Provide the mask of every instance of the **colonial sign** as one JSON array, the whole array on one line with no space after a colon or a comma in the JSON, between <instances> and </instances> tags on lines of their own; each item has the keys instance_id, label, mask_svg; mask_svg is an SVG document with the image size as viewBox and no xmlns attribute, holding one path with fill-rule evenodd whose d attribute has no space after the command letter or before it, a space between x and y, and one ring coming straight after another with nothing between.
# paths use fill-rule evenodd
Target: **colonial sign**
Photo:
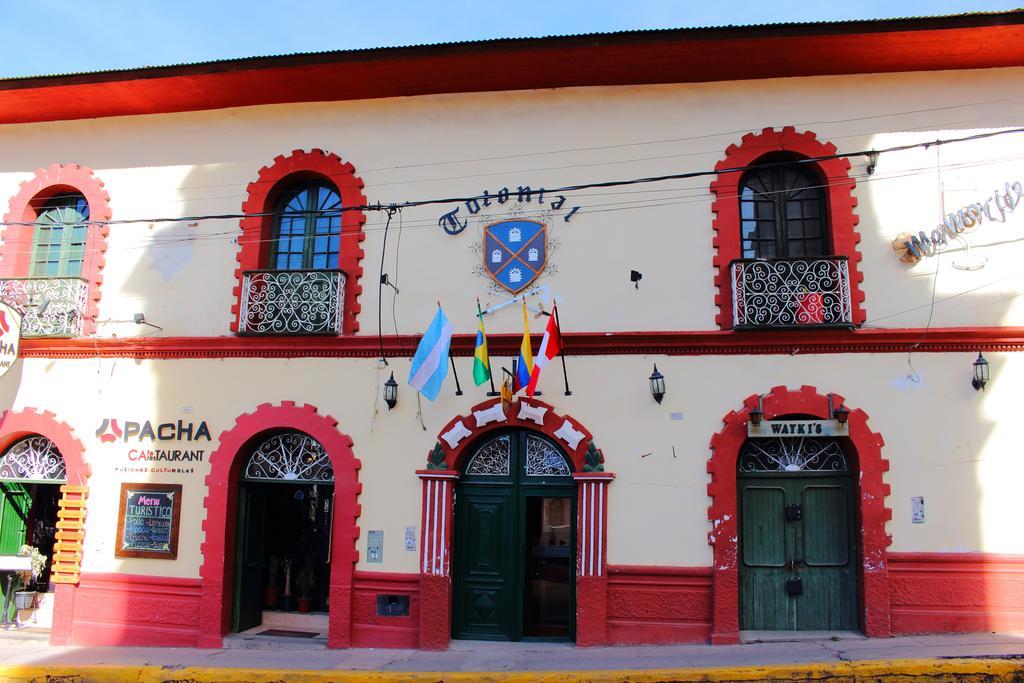
<instances>
[{"instance_id":1,"label":"colonial sign","mask_svg":"<svg viewBox=\"0 0 1024 683\"><path fill-rule=\"evenodd\" d=\"M21 314L8 304L0 302L0 377L7 373L17 360L20 340Z\"/></svg>"},{"instance_id":2,"label":"colonial sign","mask_svg":"<svg viewBox=\"0 0 1024 683\"><path fill-rule=\"evenodd\" d=\"M493 195L486 189L479 198L472 198L439 217L438 225L449 235L460 235L469 225L473 217L488 219L496 208L503 214L524 214L528 204L534 211L550 214L563 212L562 219L568 223L581 207L564 208L567 200L565 195L553 195L542 187L535 190L528 186L518 186L517 190L511 191L506 186Z\"/></svg>"},{"instance_id":3,"label":"colonial sign","mask_svg":"<svg viewBox=\"0 0 1024 683\"><path fill-rule=\"evenodd\" d=\"M923 230L916 235L909 233L900 233L893 242L893 249L901 254L901 261L908 263L915 263L925 257L933 256L948 246L949 242L960 237L964 232L972 229L987 221L991 223L1006 223L1007 214L1015 211L1024 197L1024 185L1019 181L1005 183L1003 188L995 190L991 196L948 214L942 223L928 233Z\"/></svg>"},{"instance_id":4,"label":"colonial sign","mask_svg":"<svg viewBox=\"0 0 1024 683\"><path fill-rule=\"evenodd\" d=\"M176 559L177 549L180 519L182 486L178 484L122 483L116 540L115 556L120 557L159 559Z\"/></svg>"},{"instance_id":5,"label":"colonial sign","mask_svg":"<svg viewBox=\"0 0 1024 683\"><path fill-rule=\"evenodd\" d=\"M514 294L523 290L536 279L543 269L547 259L547 226L540 222L529 220L507 220L489 225L484 230L483 245L484 266L495 282Z\"/></svg>"},{"instance_id":6,"label":"colonial sign","mask_svg":"<svg viewBox=\"0 0 1024 683\"><path fill-rule=\"evenodd\" d=\"M825 437L848 436L849 432L847 424L841 424L836 420L762 420L759 425L755 425L751 422L748 423L748 437L755 438L804 437Z\"/></svg>"}]
</instances>

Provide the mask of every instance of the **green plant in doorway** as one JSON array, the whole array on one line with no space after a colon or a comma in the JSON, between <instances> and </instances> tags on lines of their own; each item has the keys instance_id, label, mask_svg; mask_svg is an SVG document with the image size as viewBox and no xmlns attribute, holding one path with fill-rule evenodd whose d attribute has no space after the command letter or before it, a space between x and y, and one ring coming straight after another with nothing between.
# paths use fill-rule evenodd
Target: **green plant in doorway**
<instances>
[{"instance_id":1,"label":"green plant in doorway","mask_svg":"<svg viewBox=\"0 0 1024 683\"><path fill-rule=\"evenodd\" d=\"M298 607L298 612L310 612L312 605L311 592L316 583L316 574L313 561L311 556L307 555L296 577L296 586L299 592Z\"/></svg>"},{"instance_id":2,"label":"green plant in doorway","mask_svg":"<svg viewBox=\"0 0 1024 683\"><path fill-rule=\"evenodd\" d=\"M279 578L281 562L280 558L274 554L270 554L267 559L266 570L266 582L264 590L264 608L269 609L276 609L278 605L280 594Z\"/></svg>"},{"instance_id":3,"label":"green plant in doorway","mask_svg":"<svg viewBox=\"0 0 1024 683\"><path fill-rule=\"evenodd\" d=\"M30 558L31 569L19 572L19 586L22 590L15 592L15 605L17 609L28 609L34 606L36 590L26 590L40 577L47 563L47 559L36 547L25 544L19 548L18 555Z\"/></svg>"}]
</instances>

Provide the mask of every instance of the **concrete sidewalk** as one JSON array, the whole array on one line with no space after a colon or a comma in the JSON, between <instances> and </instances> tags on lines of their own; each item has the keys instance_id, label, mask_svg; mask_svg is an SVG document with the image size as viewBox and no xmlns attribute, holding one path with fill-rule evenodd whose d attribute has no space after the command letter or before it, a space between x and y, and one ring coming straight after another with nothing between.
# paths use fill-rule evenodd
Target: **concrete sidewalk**
<instances>
[{"instance_id":1,"label":"concrete sidewalk","mask_svg":"<svg viewBox=\"0 0 1024 683\"><path fill-rule=\"evenodd\" d=\"M456 642L445 652L378 649L331 650L298 648L295 643L279 639L260 643L266 647L205 650L186 648L103 648L49 647L45 643L0 635L0 680L7 681L190 681L578 681L746 681L765 680L866 681L871 680L1024 681L1024 634L980 634L904 637L885 639L823 639L749 643L732 646L701 645L581 648L566 644Z\"/></svg>"}]
</instances>

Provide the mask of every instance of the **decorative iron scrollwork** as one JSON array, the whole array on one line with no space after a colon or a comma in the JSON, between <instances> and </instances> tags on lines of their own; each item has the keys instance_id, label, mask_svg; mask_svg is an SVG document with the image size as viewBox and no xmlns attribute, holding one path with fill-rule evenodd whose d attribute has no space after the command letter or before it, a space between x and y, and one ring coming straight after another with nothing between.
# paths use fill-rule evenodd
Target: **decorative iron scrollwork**
<instances>
[{"instance_id":1,"label":"decorative iron scrollwork","mask_svg":"<svg viewBox=\"0 0 1024 683\"><path fill-rule=\"evenodd\" d=\"M302 432L289 431L276 434L266 439L258 445L248 459L241 478L251 481L284 481L298 483L334 483L334 470L326 451L319 442Z\"/></svg>"},{"instance_id":2,"label":"decorative iron scrollwork","mask_svg":"<svg viewBox=\"0 0 1024 683\"><path fill-rule=\"evenodd\" d=\"M0 480L30 482L67 483L66 466L62 456L51 440L41 436L32 436L17 441L0 458Z\"/></svg>"},{"instance_id":3,"label":"decorative iron scrollwork","mask_svg":"<svg viewBox=\"0 0 1024 683\"><path fill-rule=\"evenodd\" d=\"M510 463L511 451L510 436L502 435L486 443L472 456L465 469L465 475L492 476L508 476L510 472Z\"/></svg>"},{"instance_id":4,"label":"decorative iron scrollwork","mask_svg":"<svg viewBox=\"0 0 1024 683\"><path fill-rule=\"evenodd\" d=\"M82 335L88 306L88 295L89 283L86 279L71 277L37 277L33 278L13 278L0 280L0 300L5 300L24 312L21 328L22 337L73 337Z\"/></svg>"},{"instance_id":5,"label":"decorative iron scrollwork","mask_svg":"<svg viewBox=\"0 0 1024 683\"><path fill-rule=\"evenodd\" d=\"M783 437L766 439L762 438L748 439L741 450L738 467L739 473L788 472L825 472L844 473L849 470L848 460L838 441L834 439L820 438Z\"/></svg>"},{"instance_id":6,"label":"decorative iron scrollwork","mask_svg":"<svg viewBox=\"0 0 1024 683\"><path fill-rule=\"evenodd\" d=\"M847 257L820 257L811 259L742 259L731 263L733 293L734 323L735 327L767 327L851 325L853 320Z\"/></svg>"},{"instance_id":7,"label":"decorative iron scrollwork","mask_svg":"<svg viewBox=\"0 0 1024 683\"><path fill-rule=\"evenodd\" d=\"M557 448L546 440L529 434L526 438L526 465L525 472L527 477L556 476L570 476L572 471Z\"/></svg>"},{"instance_id":8,"label":"decorative iron scrollwork","mask_svg":"<svg viewBox=\"0 0 1024 683\"><path fill-rule=\"evenodd\" d=\"M240 332L250 334L282 334L286 335L341 334L346 274L339 270L295 270L291 271L250 271L243 273L243 281L240 314Z\"/></svg>"}]
</instances>

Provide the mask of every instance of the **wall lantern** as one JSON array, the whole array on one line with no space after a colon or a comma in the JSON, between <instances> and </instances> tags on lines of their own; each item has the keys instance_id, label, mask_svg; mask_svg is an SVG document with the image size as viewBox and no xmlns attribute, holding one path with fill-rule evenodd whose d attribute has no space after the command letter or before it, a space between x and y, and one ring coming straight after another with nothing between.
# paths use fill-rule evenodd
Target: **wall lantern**
<instances>
[{"instance_id":1,"label":"wall lantern","mask_svg":"<svg viewBox=\"0 0 1024 683\"><path fill-rule=\"evenodd\" d=\"M653 372L649 378L651 394L655 401L660 404L665 394L665 384L664 377L658 370L656 364L654 366Z\"/></svg>"},{"instance_id":2,"label":"wall lantern","mask_svg":"<svg viewBox=\"0 0 1024 683\"><path fill-rule=\"evenodd\" d=\"M384 399L388 407L389 411L394 408L397 403L398 384L397 383L392 372L389 379L384 383L383 390Z\"/></svg>"},{"instance_id":3,"label":"wall lantern","mask_svg":"<svg viewBox=\"0 0 1024 683\"><path fill-rule=\"evenodd\" d=\"M972 381L972 385L975 390L983 390L990 379L990 371L988 363L980 351L977 358L973 364L973 369L974 375Z\"/></svg>"},{"instance_id":4,"label":"wall lantern","mask_svg":"<svg viewBox=\"0 0 1024 683\"><path fill-rule=\"evenodd\" d=\"M833 416L837 423L841 425L847 424L849 413L850 415L850 410L845 407L845 405L841 405L833 410Z\"/></svg>"},{"instance_id":5,"label":"wall lantern","mask_svg":"<svg viewBox=\"0 0 1024 683\"><path fill-rule=\"evenodd\" d=\"M757 406L748 413L751 424L755 427L760 426L764 416L762 404L762 396L758 394L758 399Z\"/></svg>"}]
</instances>

